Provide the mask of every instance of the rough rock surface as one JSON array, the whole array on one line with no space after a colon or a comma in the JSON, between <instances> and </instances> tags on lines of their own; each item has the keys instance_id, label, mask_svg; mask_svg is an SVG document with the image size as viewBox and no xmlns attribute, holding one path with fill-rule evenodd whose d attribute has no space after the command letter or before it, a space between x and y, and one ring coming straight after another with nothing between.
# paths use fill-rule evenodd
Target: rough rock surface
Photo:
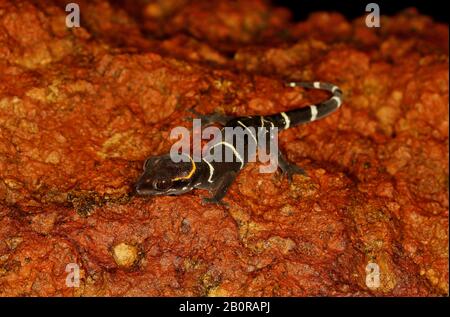
<instances>
[{"instance_id":1,"label":"rough rock surface","mask_svg":"<svg viewBox=\"0 0 450 317\"><path fill-rule=\"evenodd\" d=\"M106 1L81 1L82 28L65 28L64 1L0 0L0 296L78 296L82 295L199 296L432 296L448 294L448 26L439 24L411 9L393 17L382 17L380 29L367 29L362 18L350 22L338 14L317 12L299 24L291 21L287 10L270 6L264 1L191 1L186 0L119 2L113 5ZM176 197L139 198L129 195L146 156L165 153L171 146L170 129L181 125L188 126L189 108L206 114L215 110L237 115L266 114L292 109L326 98L326 93L283 87L284 79L329 81L340 85L345 93L345 102L339 111L326 119L282 132L279 141L289 159L307 170L308 176L296 176L291 184L279 174L260 174L256 163L248 165L237 178L225 200L230 206L201 205L202 190ZM380 287L370 289L366 284L368 262L379 265ZM73 262L80 267L80 287L67 287L67 265Z\"/></svg>"}]
</instances>

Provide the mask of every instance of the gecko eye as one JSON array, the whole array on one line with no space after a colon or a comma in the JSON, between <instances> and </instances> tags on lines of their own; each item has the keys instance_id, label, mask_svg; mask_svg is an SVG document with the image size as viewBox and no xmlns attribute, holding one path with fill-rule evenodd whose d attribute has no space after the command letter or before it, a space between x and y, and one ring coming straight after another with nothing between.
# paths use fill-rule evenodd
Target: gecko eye
<instances>
[{"instance_id":1,"label":"gecko eye","mask_svg":"<svg viewBox=\"0 0 450 317\"><path fill-rule=\"evenodd\" d=\"M153 185L154 189L162 191L165 190L169 189L172 185L172 181L170 180L157 180L153 182Z\"/></svg>"}]
</instances>

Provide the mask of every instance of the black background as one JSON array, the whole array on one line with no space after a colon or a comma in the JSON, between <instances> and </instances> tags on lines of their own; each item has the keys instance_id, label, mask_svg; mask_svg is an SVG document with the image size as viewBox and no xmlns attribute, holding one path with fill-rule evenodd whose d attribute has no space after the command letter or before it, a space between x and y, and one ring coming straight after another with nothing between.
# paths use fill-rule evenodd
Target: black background
<instances>
[{"instance_id":1,"label":"black background","mask_svg":"<svg viewBox=\"0 0 450 317\"><path fill-rule=\"evenodd\" d=\"M169 316L178 312L179 305L187 300L195 302L210 303L219 303L225 299L213 298L99 298L95 299L67 298L0 298L0 305L5 316L17 316L19 311L29 308L34 316L38 310L49 314L56 313L60 316L66 316L72 313L80 316L93 311L94 305L101 308L103 315L112 311L120 313L124 316L140 315L147 316ZM384 316L389 312L394 313L394 308L401 308L401 315L407 315L414 311L425 316L432 311L444 310L442 304L448 305L448 297L442 298L268 298L248 299L246 300L270 301L272 309L270 314L252 314L262 316L277 315L281 312L285 312L284 316L309 316L309 310L315 315L329 311L328 317L340 312L346 315L365 316L371 315ZM420 13L428 15L438 21L448 23L446 1L442 0L350 0L272 0L273 5L289 8L292 12L294 20L298 21L306 19L311 12L320 11L331 11L340 12L348 18L352 19L366 14L365 8L368 3L377 3L380 7L380 14L385 15L393 15L409 7L416 7ZM6 314L5 304L15 304L13 314ZM236 313L217 313L213 316L222 315L232 316ZM225 300L245 300L239 298ZM206 314L195 314L199 316L206 316Z\"/></svg>"},{"instance_id":2,"label":"black background","mask_svg":"<svg viewBox=\"0 0 450 317\"><path fill-rule=\"evenodd\" d=\"M318 11L331 11L340 12L348 18L352 19L366 14L365 8L368 3L376 3L380 6L380 15L393 15L407 8L412 7L417 8L420 13L433 17L436 21L448 23L447 0L364 0L313 0L272 0L272 3L277 6L287 7L292 11L294 20L298 21L306 19L311 12Z\"/></svg>"},{"instance_id":3,"label":"black background","mask_svg":"<svg viewBox=\"0 0 450 317\"><path fill-rule=\"evenodd\" d=\"M197 298L166 298L0 298L0 307L6 312L6 304L14 305L13 314L3 314L10 317L22 316L19 312L29 309L33 316L38 312L45 312L45 316L56 314L61 317L73 315L80 316L91 316L98 309L101 316L119 315L123 317L142 316L146 317L173 316L203 316L207 317L222 316L297 316L301 317L316 316L357 316L362 317L373 316L382 317L391 315L406 316L428 316L431 312L446 311L445 307L449 302L448 297L434 298L329 298L325 297L317 298ZM219 305L224 301L269 301L271 308L270 313L260 312L230 312L216 311L212 314L187 312L179 312L180 304L187 302L194 303L205 303ZM400 314L395 314L397 309Z\"/></svg>"}]
</instances>

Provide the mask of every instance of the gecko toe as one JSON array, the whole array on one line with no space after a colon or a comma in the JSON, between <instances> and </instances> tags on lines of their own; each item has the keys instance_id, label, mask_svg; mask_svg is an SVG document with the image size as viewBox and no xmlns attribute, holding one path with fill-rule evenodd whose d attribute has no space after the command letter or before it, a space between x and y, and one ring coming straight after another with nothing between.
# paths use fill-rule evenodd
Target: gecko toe
<instances>
[{"instance_id":1,"label":"gecko toe","mask_svg":"<svg viewBox=\"0 0 450 317\"><path fill-rule=\"evenodd\" d=\"M289 184L292 183L293 179L293 175L297 174L300 175L307 176L307 174L305 170L293 164L292 164L283 169L283 174L286 174L287 178L288 178Z\"/></svg>"},{"instance_id":2,"label":"gecko toe","mask_svg":"<svg viewBox=\"0 0 450 317\"><path fill-rule=\"evenodd\" d=\"M203 197L202 200L202 205L216 204L217 205L222 206L229 207L228 203L224 202L225 201L215 199L214 197Z\"/></svg>"}]
</instances>

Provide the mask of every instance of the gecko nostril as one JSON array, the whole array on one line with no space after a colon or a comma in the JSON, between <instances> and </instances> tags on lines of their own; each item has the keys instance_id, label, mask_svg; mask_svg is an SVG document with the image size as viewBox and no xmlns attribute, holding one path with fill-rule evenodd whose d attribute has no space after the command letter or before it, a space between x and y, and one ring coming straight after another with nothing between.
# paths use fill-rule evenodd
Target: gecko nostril
<instances>
[{"instance_id":1,"label":"gecko nostril","mask_svg":"<svg viewBox=\"0 0 450 317\"><path fill-rule=\"evenodd\" d=\"M134 188L134 192L138 195L145 195L146 191L148 188L149 183L149 179L147 178L142 179L142 178L135 183Z\"/></svg>"},{"instance_id":2,"label":"gecko nostril","mask_svg":"<svg viewBox=\"0 0 450 317\"><path fill-rule=\"evenodd\" d=\"M134 188L134 194L140 195L141 193L141 186L140 182L139 182L135 184L133 190Z\"/></svg>"}]
</instances>

